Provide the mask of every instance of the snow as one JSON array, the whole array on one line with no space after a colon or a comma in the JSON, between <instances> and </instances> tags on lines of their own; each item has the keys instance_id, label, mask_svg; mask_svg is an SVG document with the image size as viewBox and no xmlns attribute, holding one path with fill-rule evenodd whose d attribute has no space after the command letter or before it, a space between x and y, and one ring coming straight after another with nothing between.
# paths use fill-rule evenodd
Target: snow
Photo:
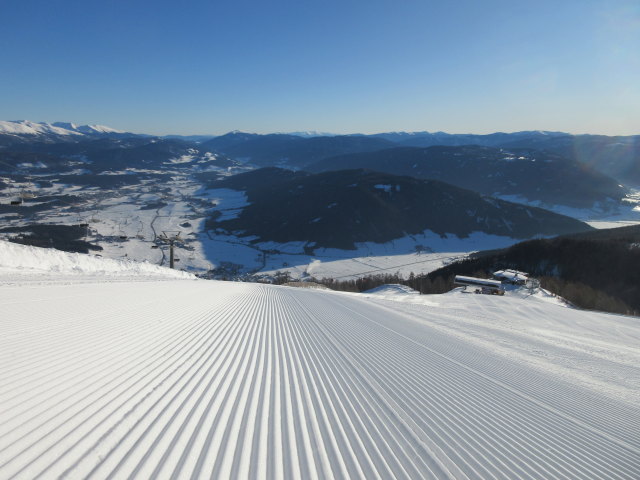
<instances>
[{"instance_id":1,"label":"snow","mask_svg":"<svg viewBox=\"0 0 640 480\"><path fill-rule=\"evenodd\" d=\"M196 156L194 155L183 155L177 158L173 158L169 159L169 161L164 163L174 164L180 164L189 163L193 162L196 158Z\"/></svg>"},{"instance_id":2,"label":"snow","mask_svg":"<svg viewBox=\"0 0 640 480\"><path fill-rule=\"evenodd\" d=\"M73 193L81 199L73 205L64 203L29 213L0 215L9 227L23 227L32 223L73 225L90 223L85 240L104 249L100 253L106 258L121 259L126 258L158 264L167 264L167 248L152 248L158 235L165 231L180 231L184 242L176 248L179 266L192 272L205 271L231 264L237 274L260 274L270 276L287 270L294 279L325 278L351 279L373 274L399 274L403 275L427 273L474 251L507 247L519 241L512 238L486 235L476 231L467 238L452 236L442 237L428 230L418 235L410 235L382 244L372 242L357 244L355 250L323 249L304 241L280 244L242 236L242 232L230 232L220 229L205 232L206 221L218 210L221 220L236 218L249 202L244 192L227 189L208 189L198 180L190 175L192 169L183 170L185 165L201 169L200 162L205 162L205 168L226 176L234 172L206 164L207 156L199 156L195 150L182 156L177 155L163 165L163 172L176 172L161 182L146 180L136 186L127 185L105 189L78 186L70 187L56 180L55 176L40 176L41 172L32 172L38 177L52 182L36 188L38 197L57 196ZM34 187L27 182L4 182L13 185L3 191L2 203L10 203L21 190L29 191ZM626 207L640 220L640 192L629 196ZM131 169L127 171L112 171L111 174L139 173L158 174L155 170ZM25 201L24 206L34 207L39 201L35 199ZM379 184L391 192L399 186ZM339 208L343 206L330 203L327 208ZM79 154L73 161L86 162ZM620 218L605 217L611 221L621 222ZM8 238L11 234L4 232L0 238ZM425 247L421 254L416 253L420 246ZM316 260L320 263L309 269L310 265ZM312 220L321 221L320 215Z\"/></svg>"},{"instance_id":3,"label":"snow","mask_svg":"<svg viewBox=\"0 0 640 480\"><path fill-rule=\"evenodd\" d=\"M390 193L393 189L394 190L399 192L401 190L401 186L399 185L381 184L377 184L373 186L375 187L373 188L378 189L385 191L386 193Z\"/></svg>"},{"instance_id":4,"label":"snow","mask_svg":"<svg viewBox=\"0 0 640 480\"><path fill-rule=\"evenodd\" d=\"M507 280L513 283L520 282L526 282L528 279L528 275L526 272L522 272L514 270L506 269L508 270L499 270L493 273L494 277Z\"/></svg>"},{"instance_id":5,"label":"snow","mask_svg":"<svg viewBox=\"0 0 640 480\"><path fill-rule=\"evenodd\" d=\"M233 261L241 256L246 258L249 268L253 266L245 252L250 251L254 256L256 251L237 244L237 239L232 240L232 248L218 248L221 242L215 241L203 233L204 223L214 210L219 210L224 218L231 218L239 213L247 198L242 192L221 189L205 190L202 184L184 175L178 175L162 183L161 188L146 180L140 185L118 187L104 191L96 188L70 187L54 180L50 186L37 188L38 197L65 195L71 193L78 195L82 201L72 206L66 204L27 216L1 217L9 221L8 226L24 226L33 223L73 225L85 223L90 224L85 241L103 248L99 253L104 257L116 259L128 259L166 265L168 261L168 252L166 248L152 249L156 237L164 231L180 231L184 241L176 247L176 255L180 260L179 266L190 271L204 271L213 268L218 262ZM28 183L14 183L15 190L33 188ZM8 204L12 197L6 196L2 200ZM36 202L29 200L25 204L33 207ZM0 234L0 239L10 237L8 233ZM114 174L132 173L128 172L110 172Z\"/></svg>"},{"instance_id":6,"label":"snow","mask_svg":"<svg viewBox=\"0 0 640 480\"><path fill-rule=\"evenodd\" d=\"M217 205L216 210L220 211L221 215L216 219L219 221L224 221L236 218L242 213L243 208L250 204L248 200L245 192L229 189L219 188L201 191L199 194L210 200Z\"/></svg>"},{"instance_id":7,"label":"snow","mask_svg":"<svg viewBox=\"0 0 640 480\"><path fill-rule=\"evenodd\" d=\"M576 208L563 205L556 205L545 203L538 201L530 201L524 197L519 195L507 195L495 194L494 197L511 202L548 209L556 213L578 219L598 229L624 227L624 226L640 224L640 190L630 189L630 191L621 202L611 199L606 203L595 202L590 208Z\"/></svg>"},{"instance_id":8,"label":"snow","mask_svg":"<svg viewBox=\"0 0 640 480\"><path fill-rule=\"evenodd\" d=\"M420 254L414 253L408 254L350 257L348 251L343 251L344 258L295 255L274 255L268 259L265 267L260 273L272 275L277 271L287 272L295 279L302 279L310 276L318 279L331 278L342 280L350 280L370 275L387 274L399 274L406 278L413 272L415 275L428 273L459 259L465 258L468 254L463 252L424 253Z\"/></svg>"},{"instance_id":9,"label":"snow","mask_svg":"<svg viewBox=\"0 0 640 480\"><path fill-rule=\"evenodd\" d=\"M80 135L82 133L45 123L44 122L40 123L33 122L26 120L21 120L19 121L0 121L0 133L26 135L50 134L63 135Z\"/></svg>"},{"instance_id":10,"label":"snow","mask_svg":"<svg viewBox=\"0 0 640 480\"><path fill-rule=\"evenodd\" d=\"M149 180L143 180L141 185L116 187L106 190L78 186L70 187L53 179L50 185L38 188L37 197L66 195L72 193L82 200L72 206L67 204L26 215L0 216L10 227L22 227L32 223L73 225L90 223L85 241L103 248L100 253L106 258L135 260L167 265L167 251L162 248L153 249L156 237L164 231L180 231L184 242L175 249L181 267L193 272L209 270L233 263L238 274L256 273L268 276L278 271L288 271L294 279L306 279L310 274L309 265L317 259L322 264L313 270L316 278L334 277L348 279L371 274L385 273L405 275L427 273L473 251L505 247L516 243L517 239L488 235L476 232L463 239L453 236L442 237L428 230L417 235L408 235L383 244L370 242L357 244L355 250L315 248L311 256L309 250L315 246L305 241L287 243L261 242L257 238L219 229L205 232L205 221L218 211L220 220L236 218L249 203L245 192L228 189L207 189L198 181L180 172L158 185ZM9 203L21 189L29 190L33 185L14 182L11 189L5 189L2 203ZM191 155L174 158L166 164L169 169L182 164L171 161L186 162ZM28 200L25 205L33 206L36 201ZM0 239L10 237L10 233L3 233ZM326 207L339 208L334 203ZM151 170L142 173L158 173Z\"/></svg>"},{"instance_id":11,"label":"snow","mask_svg":"<svg viewBox=\"0 0 640 480\"><path fill-rule=\"evenodd\" d=\"M101 125L85 125L83 126L77 127L77 130L83 133L124 133L123 131L112 128L107 126Z\"/></svg>"},{"instance_id":12,"label":"snow","mask_svg":"<svg viewBox=\"0 0 640 480\"><path fill-rule=\"evenodd\" d=\"M319 137L324 137L328 136L332 137L334 136L338 136L341 134L338 134L313 130L305 131L283 132L277 132L282 133L290 135L302 137L306 138Z\"/></svg>"},{"instance_id":13,"label":"snow","mask_svg":"<svg viewBox=\"0 0 640 480\"><path fill-rule=\"evenodd\" d=\"M16 165L17 168L21 169L36 168L40 169L41 168L47 168L47 165L42 162L38 162L34 164L30 162L24 162Z\"/></svg>"},{"instance_id":14,"label":"snow","mask_svg":"<svg viewBox=\"0 0 640 480\"><path fill-rule=\"evenodd\" d=\"M30 135L51 134L68 136L69 135L77 135L103 133L124 133L120 131L103 125L86 125L78 126L72 123L64 122L55 122L51 124L44 122L34 122L26 120L21 120L17 121L0 121L0 133L23 135Z\"/></svg>"},{"instance_id":15,"label":"snow","mask_svg":"<svg viewBox=\"0 0 640 480\"><path fill-rule=\"evenodd\" d=\"M167 278L174 279L178 278L193 279L193 275L144 262L140 263L127 260L119 260L96 257L88 254L69 253L56 250L22 245L0 240L0 284L14 283L22 279L36 280L53 279L63 276L70 278L85 276L90 276L99 278L110 277L126 277Z\"/></svg>"},{"instance_id":16,"label":"snow","mask_svg":"<svg viewBox=\"0 0 640 480\"><path fill-rule=\"evenodd\" d=\"M388 184L378 184L374 185L374 188L382 190L388 193L390 192L393 186Z\"/></svg>"},{"instance_id":17,"label":"snow","mask_svg":"<svg viewBox=\"0 0 640 480\"><path fill-rule=\"evenodd\" d=\"M458 275L456 275L454 279L454 284L459 285L475 287L476 286L497 288L502 290L502 284L500 281L488 279Z\"/></svg>"},{"instance_id":18,"label":"snow","mask_svg":"<svg viewBox=\"0 0 640 480\"><path fill-rule=\"evenodd\" d=\"M393 299L373 294L352 294L254 284L205 281L141 282L4 286L0 291L0 478L267 478L271 479L392 478L629 478L640 478L640 325L635 318L565 309L538 295L494 297L453 292L442 296L396 295Z\"/></svg>"},{"instance_id":19,"label":"snow","mask_svg":"<svg viewBox=\"0 0 640 480\"><path fill-rule=\"evenodd\" d=\"M273 275L277 272L288 272L293 279L302 279L312 276L318 279L329 278L348 280L370 275L387 274L397 274L408 277L412 271L415 275L428 273L457 260L467 257L470 252L507 247L518 241L508 237L490 235L480 232L474 232L465 239L454 236L442 237L426 229L421 235L410 235L382 244L370 242L356 244L356 250L348 250L316 248L313 255L304 254L306 242L292 243L288 245L263 242L255 244L253 248L286 252L281 254L269 254L263 267L256 265L256 271L265 275ZM250 258L246 258L247 266L256 257L254 252ZM227 240L233 249L232 239ZM213 250L212 255L218 255Z\"/></svg>"},{"instance_id":20,"label":"snow","mask_svg":"<svg viewBox=\"0 0 640 480\"><path fill-rule=\"evenodd\" d=\"M364 294L374 295L378 295L384 297L394 297L398 295L419 295L419 292L405 285L397 284L387 284L362 292Z\"/></svg>"}]
</instances>

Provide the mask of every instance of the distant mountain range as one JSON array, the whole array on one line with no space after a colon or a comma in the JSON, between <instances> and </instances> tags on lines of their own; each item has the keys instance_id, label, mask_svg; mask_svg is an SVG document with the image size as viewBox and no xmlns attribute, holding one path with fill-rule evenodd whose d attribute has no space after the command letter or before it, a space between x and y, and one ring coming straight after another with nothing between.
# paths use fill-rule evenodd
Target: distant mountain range
<instances>
[{"instance_id":1,"label":"distant mountain range","mask_svg":"<svg viewBox=\"0 0 640 480\"><path fill-rule=\"evenodd\" d=\"M184 158L192 159L190 167L194 173L209 166L215 165L217 169L239 165L239 162L230 159L222 154L210 152L197 144L176 140L160 139L149 137L132 136L134 137L93 139L77 142L62 142L56 143L36 142L16 144L0 150L0 173L10 173L9 167L14 166L14 173L27 174L32 173L41 174L69 172L76 168L81 168L94 174L101 174L129 170L152 169L161 171L167 169L167 162Z\"/></svg>"},{"instance_id":2,"label":"distant mountain range","mask_svg":"<svg viewBox=\"0 0 640 480\"><path fill-rule=\"evenodd\" d=\"M355 153L369 152L396 147L465 146L471 145L510 149L521 148L553 153L590 166L622 183L640 186L640 135L627 136L575 135L562 132L540 131L525 131L509 133L499 132L484 135L470 134L451 134L443 132L390 132L367 135L363 134L337 135L314 131L270 134L266 135L234 131L221 136L205 135L167 135L159 138L204 144L204 148L260 166L282 166L288 168L300 168L333 156ZM154 137L150 135L135 134L100 125L76 125L68 122L40 123L24 120L20 121L0 121L0 147L14 144L34 142L76 142L100 138Z\"/></svg>"},{"instance_id":3,"label":"distant mountain range","mask_svg":"<svg viewBox=\"0 0 640 480\"><path fill-rule=\"evenodd\" d=\"M210 140L202 144L202 148L208 148L259 166L284 166L290 168L302 168L314 162L340 154L363 152L371 152L395 146L393 142L380 138L361 136L302 137L288 134L276 134L262 135L234 132Z\"/></svg>"},{"instance_id":4,"label":"distant mountain range","mask_svg":"<svg viewBox=\"0 0 640 480\"><path fill-rule=\"evenodd\" d=\"M291 242L308 242L310 251L318 247L353 249L358 242L384 243L410 234L419 234L427 230L443 235L453 235L464 238L474 232L518 238L528 238L538 235L551 235L592 230L588 225L574 219L547 211L495 199L434 180L424 180L363 170L348 170L315 174L272 168L265 168L241 174L216 182L214 186L245 191L250 203L237 218L219 221L214 217L210 223L210 228L222 229L241 236L256 236L256 241Z\"/></svg>"},{"instance_id":5,"label":"distant mountain range","mask_svg":"<svg viewBox=\"0 0 640 480\"><path fill-rule=\"evenodd\" d=\"M151 259L161 253L149 246L161 228L188 232L191 250L182 255L184 263L203 265L204 254L220 244L229 249L241 245L243 264L252 269L279 244L300 243L310 255L319 247L352 249L360 242L383 243L428 231L447 238L464 238L477 233L519 239L591 230L586 223L539 208L503 201L510 200L547 205L586 208L616 206L626 192L620 182L600 172L604 167L633 176L633 137L620 138L618 148L612 137L572 137L558 132L526 132L480 136L464 136L425 132L325 136L231 132L223 136L157 137L120 132L108 127L53 123L0 122L0 210L5 216L5 226L22 235L21 229L37 223L91 223L89 238L105 249L105 255L141 254L141 245ZM463 145L407 146L430 141ZM210 192L206 187L243 191L248 198L229 191ZM239 201L238 216L230 219L228 212ZM234 254L217 260L234 263ZM615 162L624 154L627 167ZM601 152L618 152L618 158Z\"/></svg>"},{"instance_id":6,"label":"distant mountain range","mask_svg":"<svg viewBox=\"0 0 640 480\"><path fill-rule=\"evenodd\" d=\"M375 134L369 136L382 138L404 146L409 146L426 147L438 145L453 146L474 145L498 147L517 141L523 141L527 142L542 141L552 138L566 137L571 135L561 132L539 131L523 131L510 133L498 132L490 134L451 134L444 132L391 132Z\"/></svg>"},{"instance_id":7,"label":"distant mountain range","mask_svg":"<svg viewBox=\"0 0 640 480\"><path fill-rule=\"evenodd\" d=\"M132 168L147 168L193 150L216 155L218 159L259 167L272 166L316 172L364 168L391 174L439 180L484 194L502 196L509 199L547 207L564 206L602 211L614 210L627 191L619 184L640 185L640 136L614 137L591 135L571 135L560 132L532 131L483 135L448 134L443 132L391 132L372 135L347 135L315 136L316 132L292 134L256 134L236 131L216 137L200 136L168 136L161 138L122 132L106 126L56 122L51 124L26 121L2 121L0 125L0 159L4 164L43 165L54 168L71 156L83 156L93 163L93 170L105 171Z\"/></svg>"},{"instance_id":8,"label":"distant mountain range","mask_svg":"<svg viewBox=\"0 0 640 480\"><path fill-rule=\"evenodd\" d=\"M11 136L16 140L23 136L32 141L37 137L41 140L56 140L63 141L72 139L75 141L82 137L125 135L127 133L102 125L76 125L72 123L62 122L47 123L43 122L38 123L25 120L18 121L0 121L0 134L6 142Z\"/></svg>"},{"instance_id":9,"label":"distant mountain range","mask_svg":"<svg viewBox=\"0 0 640 480\"><path fill-rule=\"evenodd\" d=\"M626 192L615 180L599 172L587 165L554 153L520 148L507 149L478 146L433 146L428 148L410 147L400 147L374 152L348 154L325 159L307 167L308 171L317 172L364 168L399 175L406 175L418 178L438 180L487 195L498 196L502 195L547 205L562 205L578 208L593 208L596 204L604 210L615 207Z\"/></svg>"},{"instance_id":10,"label":"distant mountain range","mask_svg":"<svg viewBox=\"0 0 640 480\"><path fill-rule=\"evenodd\" d=\"M631 136L575 135L559 132L526 131L511 133L496 133L484 135L417 132L413 133L395 132L370 135L341 135L314 137L302 137L290 134L276 134L262 135L240 132L231 132L205 142L207 147L235 158L261 166L281 166L289 168L302 168L330 157L345 154L370 152L397 147L465 146L472 145L508 149L522 149L537 150L588 165L602 173L616 179L620 183L640 185L640 135Z\"/></svg>"},{"instance_id":11,"label":"distant mountain range","mask_svg":"<svg viewBox=\"0 0 640 480\"><path fill-rule=\"evenodd\" d=\"M535 131L524 131L512 133L496 133L484 135L417 132L412 134L400 133L379 134L372 136L386 139L405 146L427 147L436 145L447 146L476 145L493 147L534 149L558 154L570 159L586 164L620 181L640 185L640 135L625 136L585 135L574 135L561 132Z\"/></svg>"}]
</instances>

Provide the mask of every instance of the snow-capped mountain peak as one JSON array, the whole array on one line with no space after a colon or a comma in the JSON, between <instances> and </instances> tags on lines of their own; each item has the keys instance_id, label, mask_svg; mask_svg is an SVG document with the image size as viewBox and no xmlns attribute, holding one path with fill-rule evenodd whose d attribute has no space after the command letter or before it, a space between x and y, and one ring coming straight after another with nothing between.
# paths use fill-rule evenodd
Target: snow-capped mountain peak
<instances>
[{"instance_id":1,"label":"snow-capped mountain peak","mask_svg":"<svg viewBox=\"0 0 640 480\"><path fill-rule=\"evenodd\" d=\"M310 130L308 131L303 131L285 132L286 134L305 138L309 138L325 136L338 136L339 134L324 132L314 130Z\"/></svg>"},{"instance_id":2,"label":"snow-capped mountain peak","mask_svg":"<svg viewBox=\"0 0 640 480\"><path fill-rule=\"evenodd\" d=\"M68 122L55 122L51 124L51 125L67 130L73 131L77 131L78 126L76 124Z\"/></svg>"},{"instance_id":3,"label":"snow-capped mountain peak","mask_svg":"<svg viewBox=\"0 0 640 480\"><path fill-rule=\"evenodd\" d=\"M65 122L55 122L51 125L58 127L63 128L70 131L83 134L97 134L120 133L124 133L124 132L107 126L101 125L77 125L73 123Z\"/></svg>"},{"instance_id":4,"label":"snow-capped mountain peak","mask_svg":"<svg viewBox=\"0 0 640 480\"><path fill-rule=\"evenodd\" d=\"M25 120L20 120L16 121L0 121L0 133L19 135L72 135L80 135L82 133L60 126L60 123L56 124L50 124L43 122L38 123Z\"/></svg>"},{"instance_id":5,"label":"snow-capped mountain peak","mask_svg":"<svg viewBox=\"0 0 640 480\"><path fill-rule=\"evenodd\" d=\"M101 125L83 125L76 128L77 131L84 133L92 133L90 134L99 133L124 133L123 131L112 128L107 126Z\"/></svg>"},{"instance_id":6,"label":"snow-capped mountain peak","mask_svg":"<svg viewBox=\"0 0 640 480\"><path fill-rule=\"evenodd\" d=\"M78 125L68 122L56 122L52 123L40 122L34 122L27 120L18 120L16 121L0 121L0 134L21 135L55 135L62 136L95 135L115 133L123 133L123 132L107 126L99 125Z\"/></svg>"}]
</instances>

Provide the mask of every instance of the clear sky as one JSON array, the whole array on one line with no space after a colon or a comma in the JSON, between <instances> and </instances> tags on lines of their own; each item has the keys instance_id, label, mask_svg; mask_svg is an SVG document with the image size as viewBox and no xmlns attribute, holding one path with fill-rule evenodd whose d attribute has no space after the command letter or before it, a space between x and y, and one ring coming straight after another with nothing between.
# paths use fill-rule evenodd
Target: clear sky
<instances>
[{"instance_id":1,"label":"clear sky","mask_svg":"<svg viewBox=\"0 0 640 480\"><path fill-rule=\"evenodd\" d=\"M66 121L104 124L123 130L156 134L220 134L233 129L257 132L312 130L340 133L425 130L464 133L542 129L577 133L640 134L640 0L521 0L329 0L312 2L304 0L170 0L0 0L0 120Z\"/></svg>"}]
</instances>

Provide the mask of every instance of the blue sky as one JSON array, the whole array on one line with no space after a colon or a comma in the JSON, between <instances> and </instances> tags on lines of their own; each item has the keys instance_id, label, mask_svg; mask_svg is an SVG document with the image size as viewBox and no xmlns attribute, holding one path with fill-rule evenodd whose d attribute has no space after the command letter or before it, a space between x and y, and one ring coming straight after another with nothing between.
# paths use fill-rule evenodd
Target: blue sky
<instances>
[{"instance_id":1,"label":"blue sky","mask_svg":"<svg viewBox=\"0 0 640 480\"><path fill-rule=\"evenodd\" d=\"M403 0L333 1L152 1L0 0L0 118L104 124L124 130L157 134L218 134L235 129L258 132L314 130L342 133L417 130L482 133L539 129L576 133L640 134L640 1L521 1L515 0L453 1Z\"/></svg>"}]
</instances>

